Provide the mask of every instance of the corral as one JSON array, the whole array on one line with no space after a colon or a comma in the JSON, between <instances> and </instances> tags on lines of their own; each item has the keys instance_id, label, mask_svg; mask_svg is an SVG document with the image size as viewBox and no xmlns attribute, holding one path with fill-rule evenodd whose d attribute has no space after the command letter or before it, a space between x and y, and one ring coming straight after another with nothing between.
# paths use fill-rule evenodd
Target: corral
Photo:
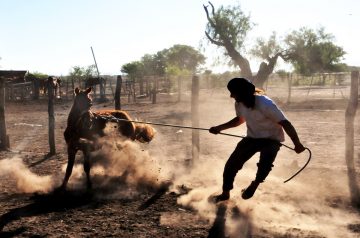
<instances>
[{"instance_id":1,"label":"corral","mask_svg":"<svg viewBox=\"0 0 360 238\"><path fill-rule=\"evenodd\" d=\"M223 165L239 139L201 132L199 158L192 162L192 130L155 126L157 133L153 141L146 145L113 141L111 135L106 141L102 141L103 152L99 152L94 158L108 158L113 169L100 168L94 175L94 187L91 193L86 192L85 177L81 167L75 168L75 176L70 182L70 190L65 194L52 195L49 191L60 184L64 173L63 167L67 160L66 145L63 138L67 118L72 102L71 98L54 101L56 155L49 157L48 128L48 100L26 100L21 103L11 101L6 103L6 122L11 148L0 153L0 174L2 182L0 186L0 218L1 236L8 237L90 237L246 237L250 234L254 237L359 237L359 215L350 205L345 156L345 111L348 103L350 90L350 75L346 74L341 80L337 77L330 78L325 84L315 85L315 78L306 84L292 86L289 98L288 81L274 78L266 85L267 94L274 99L297 129L301 139L313 152L312 162L302 173L287 184L282 181L294 173L307 160L307 153L298 155L285 148L281 150L272 173L253 198L248 201L241 200L241 189L248 184L256 170L256 159L252 159L237 176L233 197L228 203L218 206L207 203L208 196L220 191ZM122 109L129 112L132 117L144 121L184 125L191 125L191 93L185 85L181 97L175 92L157 93L156 103L148 97L132 97L122 94ZM234 116L233 101L223 85L216 87L207 87L206 80L199 79L202 85L199 96L199 126L207 128L230 119ZM94 107L99 109L114 108L111 96L109 101L95 103ZM134 169L136 176L124 180L124 164ZM355 120L355 144L359 145L359 122ZM245 127L229 130L230 134L245 135ZM142 177L149 178L150 183L139 182ZM114 163L113 159L122 161L122 164ZM293 146L287 137L286 144ZM120 147L128 149L126 154ZM81 164L81 156L76 160Z\"/></svg>"}]
</instances>

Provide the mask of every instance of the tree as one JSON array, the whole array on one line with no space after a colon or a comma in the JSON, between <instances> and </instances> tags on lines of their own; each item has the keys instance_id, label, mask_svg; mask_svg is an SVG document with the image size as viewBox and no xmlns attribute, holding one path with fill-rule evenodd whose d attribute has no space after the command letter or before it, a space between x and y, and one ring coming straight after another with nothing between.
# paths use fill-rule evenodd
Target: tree
<instances>
[{"instance_id":1,"label":"tree","mask_svg":"<svg viewBox=\"0 0 360 238\"><path fill-rule=\"evenodd\" d=\"M337 46L332 43L333 39L330 34L325 34L323 29L314 34L303 34L302 30L294 32L287 36L283 45L280 44L275 32L266 40L262 38L258 38L254 47L249 51L250 55L262 60L256 73L252 72L249 61L245 56L244 42L253 25L249 17L242 12L240 6L233 6L225 7L221 6L216 11L213 5L210 1L208 6L204 5L204 9L208 20L206 27L205 35L209 42L224 50L224 55L231 59L232 63L240 68L241 72L241 76L248 78L258 87L262 88L264 83L273 71L280 56L284 60L292 63L296 69L300 69L304 72L308 66L312 66L311 72L315 71L320 72L332 71L340 69L341 64L337 64L345 53L342 48ZM212 9L209 13L209 5ZM314 33L311 29L309 33Z\"/></svg>"},{"instance_id":2,"label":"tree","mask_svg":"<svg viewBox=\"0 0 360 238\"><path fill-rule=\"evenodd\" d=\"M337 46L333 43L334 37L333 35L325 33L324 27L315 31L304 27L296 31L293 31L285 37L285 41L287 49L286 59L292 63L296 72L307 75L318 72L334 72L344 70L344 64L340 64L340 61L346 53L341 47Z\"/></svg>"},{"instance_id":3,"label":"tree","mask_svg":"<svg viewBox=\"0 0 360 238\"><path fill-rule=\"evenodd\" d=\"M154 76L154 75L158 76L162 76L165 74L166 68L166 58L165 54L166 50L161 50L163 51L160 51L155 54L145 54L141 59L142 64L143 62L144 68L144 75L150 76Z\"/></svg>"},{"instance_id":4,"label":"tree","mask_svg":"<svg viewBox=\"0 0 360 238\"><path fill-rule=\"evenodd\" d=\"M46 79L50 76L46 74L39 72L35 71L30 73L29 73L25 75L25 77L27 80L42 79Z\"/></svg>"},{"instance_id":5,"label":"tree","mask_svg":"<svg viewBox=\"0 0 360 238\"><path fill-rule=\"evenodd\" d=\"M266 48L271 50L261 52L257 55L261 55L264 60L260 65L257 74L253 75L249 61L242 52L244 49L244 43L248 34L252 28L254 24L250 21L250 17L243 13L239 5L226 7L222 6L215 11L213 4L209 2L211 9L211 13L209 13L208 6L203 5L208 21L206 28L205 35L210 42L221 48L225 49L224 55L231 58L232 62L240 68L241 72L241 76L245 77L251 80L259 87L261 87L273 70L275 66L277 59L281 55L281 51L275 51L281 48ZM262 41L263 47L256 50L261 50L272 44L276 44L276 42L268 42ZM273 37L269 40L275 40Z\"/></svg>"},{"instance_id":6,"label":"tree","mask_svg":"<svg viewBox=\"0 0 360 238\"><path fill-rule=\"evenodd\" d=\"M122 72L128 75L131 80L135 80L136 77L142 76L143 72L143 70L144 66L142 62L138 61L134 61L123 65L121 69L121 73Z\"/></svg>"},{"instance_id":7,"label":"tree","mask_svg":"<svg viewBox=\"0 0 360 238\"><path fill-rule=\"evenodd\" d=\"M129 77L130 81L131 80L134 84L137 78L140 84L140 93L142 96L143 92L143 80L144 70L144 66L143 62L139 61L134 61L123 65L121 69L121 72L126 73Z\"/></svg>"},{"instance_id":8,"label":"tree","mask_svg":"<svg viewBox=\"0 0 360 238\"><path fill-rule=\"evenodd\" d=\"M191 46L177 44L169 48L159 51L155 54L146 54L142 57L140 61L134 61L130 63L124 64L121 69L122 72L127 74L131 77L144 76L162 76L164 75L173 69L177 71L191 73L195 72L199 66L205 63L205 56Z\"/></svg>"},{"instance_id":9,"label":"tree","mask_svg":"<svg viewBox=\"0 0 360 238\"><path fill-rule=\"evenodd\" d=\"M167 66L171 66L176 67L181 71L187 71L191 73L194 73L199 66L205 63L205 56L203 55L192 47L191 46L176 44L167 50L165 54L166 58Z\"/></svg>"},{"instance_id":10,"label":"tree","mask_svg":"<svg viewBox=\"0 0 360 238\"><path fill-rule=\"evenodd\" d=\"M81 85L81 81L85 81L88 78L93 77L97 77L96 66L94 65L89 65L91 66L83 67L77 66L73 66L69 73L69 76L74 80L78 80L78 84Z\"/></svg>"}]
</instances>

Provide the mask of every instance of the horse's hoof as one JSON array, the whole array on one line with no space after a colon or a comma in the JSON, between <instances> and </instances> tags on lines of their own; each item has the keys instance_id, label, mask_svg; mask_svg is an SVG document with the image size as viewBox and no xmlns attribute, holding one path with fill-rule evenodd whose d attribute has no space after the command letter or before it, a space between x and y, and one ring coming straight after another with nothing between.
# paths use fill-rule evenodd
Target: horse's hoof
<instances>
[{"instance_id":1,"label":"horse's hoof","mask_svg":"<svg viewBox=\"0 0 360 238\"><path fill-rule=\"evenodd\" d=\"M59 187L54 189L53 192L55 194L62 194L66 193L66 187L62 186Z\"/></svg>"},{"instance_id":2,"label":"horse's hoof","mask_svg":"<svg viewBox=\"0 0 360 238\"><path fill-rule=\"evenodd\" d=\"M87 183L87 190L92 190L92 183Z\"/></svg>"}]
</instances>

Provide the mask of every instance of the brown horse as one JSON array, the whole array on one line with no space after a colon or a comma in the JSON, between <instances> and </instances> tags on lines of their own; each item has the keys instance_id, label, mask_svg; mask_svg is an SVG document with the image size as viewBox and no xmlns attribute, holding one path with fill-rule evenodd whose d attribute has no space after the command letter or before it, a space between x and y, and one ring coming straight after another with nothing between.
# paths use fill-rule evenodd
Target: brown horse
<instances>
[{"instance_id":1,"label":"brown horse","mask_svg":"<svg viewBox=\"0 0 360 238\"><path fill-rule=\"evenodd\" d=\"M68 162L64 179L60 188L65 189L71 175L77 151L82 150L84 157L84 168L87 178L87 187L91 189L90 170L90 153L94 148L94 143L96 139L105 135L104 130L108 122L116 122L119 133L126 138L139 141L144 143L149 142L153 139L155 130L150 125L141 124L130 122L131 120L130 116L125 111L117 110L113 110L91 111L92 101L90 96L91 88L84 90L77 88L75 90L75 97L73 105L68 116L67 127L64 133L65 140L67 144L68 156Z\"/></svg>"},{"instance_id":2,"label":"brown horse","mask_svg":"<svg viewBox=\"0 0 360 238\"><path fill-rule=\"evenodd\" d=\"M62 85L61 79L60 77L50 76L46 79L39 79L41 80L40 83L39 88L43 90L44 94L45 95L46 95L50 85L53 90L53 94L56 99L58 96L61 97L61 83Z\"/></svg>"}]
</instances>

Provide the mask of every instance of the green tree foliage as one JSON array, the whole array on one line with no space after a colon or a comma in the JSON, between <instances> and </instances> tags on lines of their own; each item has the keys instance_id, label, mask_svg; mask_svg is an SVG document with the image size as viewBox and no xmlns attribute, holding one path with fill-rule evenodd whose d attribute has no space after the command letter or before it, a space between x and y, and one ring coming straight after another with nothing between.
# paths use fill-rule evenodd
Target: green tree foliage
<instances>
[{"instance_id":1,"label":"green tree foliage","mask_svg":"<svg viewBox=\"0 0 360 238\"><path fill-rule=\"evenodd\" d=\"M36 72L30 72L26 75L25 76L26 80L41 79L47 79L49 75L35 71Z\"/></svg>"},{"instance_id":2,"label":"green tree foliage","mask_svg":"<svg viewBox=\"0 0 360 238\"><path fill-rule=\"evenodd\" d=\"M283 51L282 47L281 47L277 38L276 32L273 32L271 36L267 40L261 37L257 38L255 44L251 50L250 49L250 54L253 56L262 60L268 59L269 56L278 54L279 53Z\"/></svg>"},{"instance_id":3,"label":"green tree foliage","mask_svg":"<svg viewBox=\"0 0 360 238\"><path fill-rule=\"evenodd\" d=\"M160 51L155 54L151 55L152 54L145 54L141 59L142 64L143 62L144 68L144 74L147 75L153 75L162 76L165 74L166 68L166 61L165 50L161 51Z\"/></svg>"},{"instance_id":4,"label":"green tree foliage","mask_svg":"<svg viewBox=\"0 0 360 238\"><path fill-rule=\"evenodd\" d=\"M325 32L324 28L321 28L315 31L304 27L292 32L286 36L285 41L288 49L287 50L286 59L292 63L296 72L307 75L318 72L334 72L344 70L344 64L339 64L346 52L341 47L337 46L333 43L334 39L334 36Z\"/></svg>"},{"instance_id":5,"label":"green tree foliage","mask_svg":"<svg viewBox=\"0 0 360 238\"><path fill-rule=\"evenodd\" d=\"M201 53L190 46L177 44L168 49L165 53L166 63L168 67L178 68L182 72L186 71L189 73L194 73L199 66L205 63L205 56L201 54Z\"/></svg>"},{"instance_id":6,"label":"green tree foliage","mask_svg":"<svg viewBox=\"0 0 360 238\"><path fill-rule=\"evenodd\" d=\"M167 49L163 49L155 54L145 54L141 59L141 61L136 61L125 64L121 67L121 72L125 73L134 78L145 76L162 76L166 74L171 74L176 75L183 74L187 74L195 72L199 66L205 63L205 56L190 46L177 44Z\"/></svg>"},{"instance_id":7,"label":"green tree foliage","mask_svg":"<svg viewBox=\"0 0 360 238\"><path fill-rule=\"evenodd\" d=\"M86 67L77 66L73 66L69 73L70 79L71 77L74 81L78 81L78 84L81 85L81 82L86 80L88 78L93 77L97 77L96 65L91 65Z\"/></svg>"},{"instance_id":8,"label":"green tree foliage","mask_svg":"<svg viewBox=\"0 0 360 238\"><path fill-rule=\"evenodd\" d=\"M121 69L121 73L122 72L128 75L131 80L134 80L138 77L142 77L144 73L144 66L143 62L139 61L134 61L123 65Z\"/></svg>"},{"instance_id":9,"label":"green tree foliage","mask_svg":"<svg viewBox=\"0 0 360 238\"><path fill-rule=\"evenodd\" d=\"M83 67L77 66L73 66L71 70L70 71L69 76L77 78L81 78L85 79L89 77L95 77L97 76L96 67L95 65L89 65L91 66Z\"/></svg>"}]
</instances>

